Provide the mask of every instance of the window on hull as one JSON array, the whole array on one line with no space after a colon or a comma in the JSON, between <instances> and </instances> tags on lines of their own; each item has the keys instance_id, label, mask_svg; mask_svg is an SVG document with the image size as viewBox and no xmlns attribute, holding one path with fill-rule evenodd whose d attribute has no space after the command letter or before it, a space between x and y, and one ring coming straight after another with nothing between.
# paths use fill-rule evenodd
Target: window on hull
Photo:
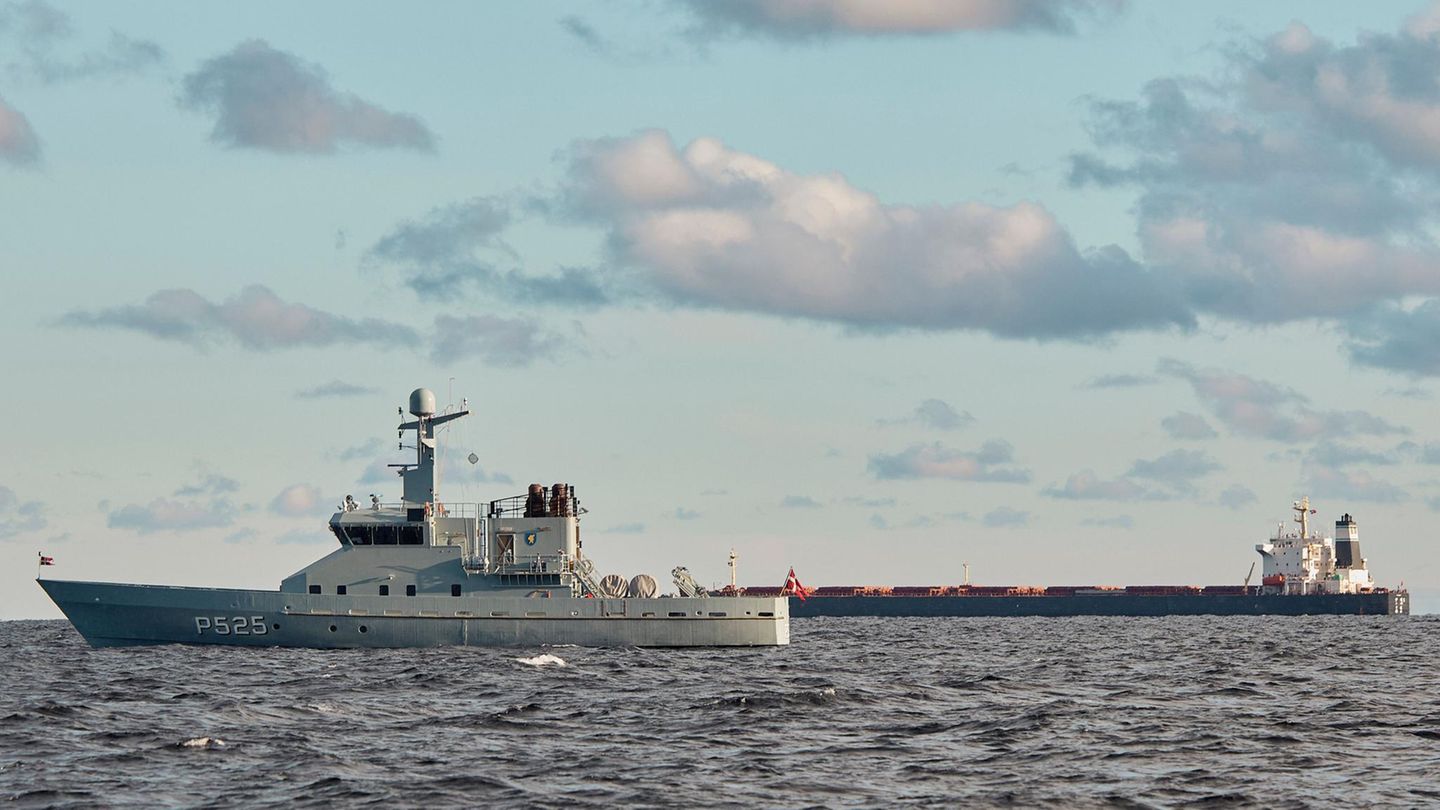
<instances>
[{"instance_id":1,"label":"window on hull","mask_svg":"<svg viewBox=\"0 0 1440 810\"><path fill-rule=\"evenodd\" d=\"M308 585L308 592L311 594L321 594L321 585Z\"/></svg>"},{"instance_id":2,"label":"window on hull","mask_svg":"<svg viewBox=\"0 0 1440 810\"><path fill-rule=\"evenodd\" d=\"M389 585L379 585L379 596L389 596Z\"/></svg>"}]
</instances>

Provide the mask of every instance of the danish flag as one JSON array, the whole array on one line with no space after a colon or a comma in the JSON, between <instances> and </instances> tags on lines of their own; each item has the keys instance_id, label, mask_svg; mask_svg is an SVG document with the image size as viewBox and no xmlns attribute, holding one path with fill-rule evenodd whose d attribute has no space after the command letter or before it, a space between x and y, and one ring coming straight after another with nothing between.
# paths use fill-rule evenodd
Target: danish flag
<instances>
[{"instance_id":1,"label":"danish flag","mask_svg":"<svg viewBox=\"0 0 1440 810\"><path fill-rule=\"evenodd\" d=\"M799 581L794 571L793 567L791 567L788 574L787 580L782 590L782 594L792 594L798 597L801 601L805 601L810 592Z\"/></svg>"},{"instance_id":2,"label":"danish flag","mask_svg":"<svg viewBox=\"0 0 1440 810\"><path fill-rule=\"evenodd\" d=\"M55 565L53 557L45 556L42 551L39 556L39 565L44 566L51 566Z\"/></svg>"}]
</instances>

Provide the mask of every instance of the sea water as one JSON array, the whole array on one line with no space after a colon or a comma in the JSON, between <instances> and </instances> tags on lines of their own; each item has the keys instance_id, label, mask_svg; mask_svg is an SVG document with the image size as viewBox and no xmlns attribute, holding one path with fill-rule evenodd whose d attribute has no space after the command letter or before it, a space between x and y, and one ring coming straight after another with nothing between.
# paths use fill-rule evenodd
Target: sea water
<instances>
[{"instance_id":1,"label":"sea water","mask_svg":"<svg viewBox=\"0 0 1440 810\"><path fill-rule=\"evenodd\" d=\"M653 650L568 647L329 651L179 646L91 650L64 621L0 622L0 798L14 806L595 806L810 807L814 806L1099 805L1415 806L1440 802L1440 617L1285 617L810 619L792 622L793 644L782 648Z\"/></svg>"}]
</instances>

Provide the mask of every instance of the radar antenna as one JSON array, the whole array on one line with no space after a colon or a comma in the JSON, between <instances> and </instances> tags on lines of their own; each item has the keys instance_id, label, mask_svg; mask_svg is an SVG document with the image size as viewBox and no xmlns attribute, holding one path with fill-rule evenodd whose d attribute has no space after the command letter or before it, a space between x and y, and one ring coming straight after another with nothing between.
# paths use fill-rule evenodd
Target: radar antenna
<instances>
[{"instance_id":1,"label":"radar antenna","mask_svg":"<svg viewBox=\"0 0 1440 810\"><path fill-rule=\"evenodd\" d=\"M416 420L401 423L397 429L401 439L406 430L416 430L416 443L417 459L414 464L390 465L400 467L403 481L403 500L410 503L427 505L436 503L438 486L440 477L435 458L437 444L435 427L470 414L468 408L436 417L435 395L427 389L421 388L412 392L409 399L409 410Z\"/></svg>"}]
</instances>

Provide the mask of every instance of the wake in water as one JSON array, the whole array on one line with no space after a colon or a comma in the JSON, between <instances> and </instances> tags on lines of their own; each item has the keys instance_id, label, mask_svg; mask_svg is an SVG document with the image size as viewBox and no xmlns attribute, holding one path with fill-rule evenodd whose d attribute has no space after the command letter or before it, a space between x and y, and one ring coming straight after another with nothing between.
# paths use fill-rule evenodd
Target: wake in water
<instances>
[{"instance_id":1,"label":"wake in water","mask_svg":"<svg viewBox=\"0 0 1440 810\"><path fill-rule=\"evenodd\" d=\"M540 653L539 656L534 656L533 659L516 659L516 663L526 664L526 666L568 666L560 656L553 656L549 653Z\"/></svg>"}]
</instances>

